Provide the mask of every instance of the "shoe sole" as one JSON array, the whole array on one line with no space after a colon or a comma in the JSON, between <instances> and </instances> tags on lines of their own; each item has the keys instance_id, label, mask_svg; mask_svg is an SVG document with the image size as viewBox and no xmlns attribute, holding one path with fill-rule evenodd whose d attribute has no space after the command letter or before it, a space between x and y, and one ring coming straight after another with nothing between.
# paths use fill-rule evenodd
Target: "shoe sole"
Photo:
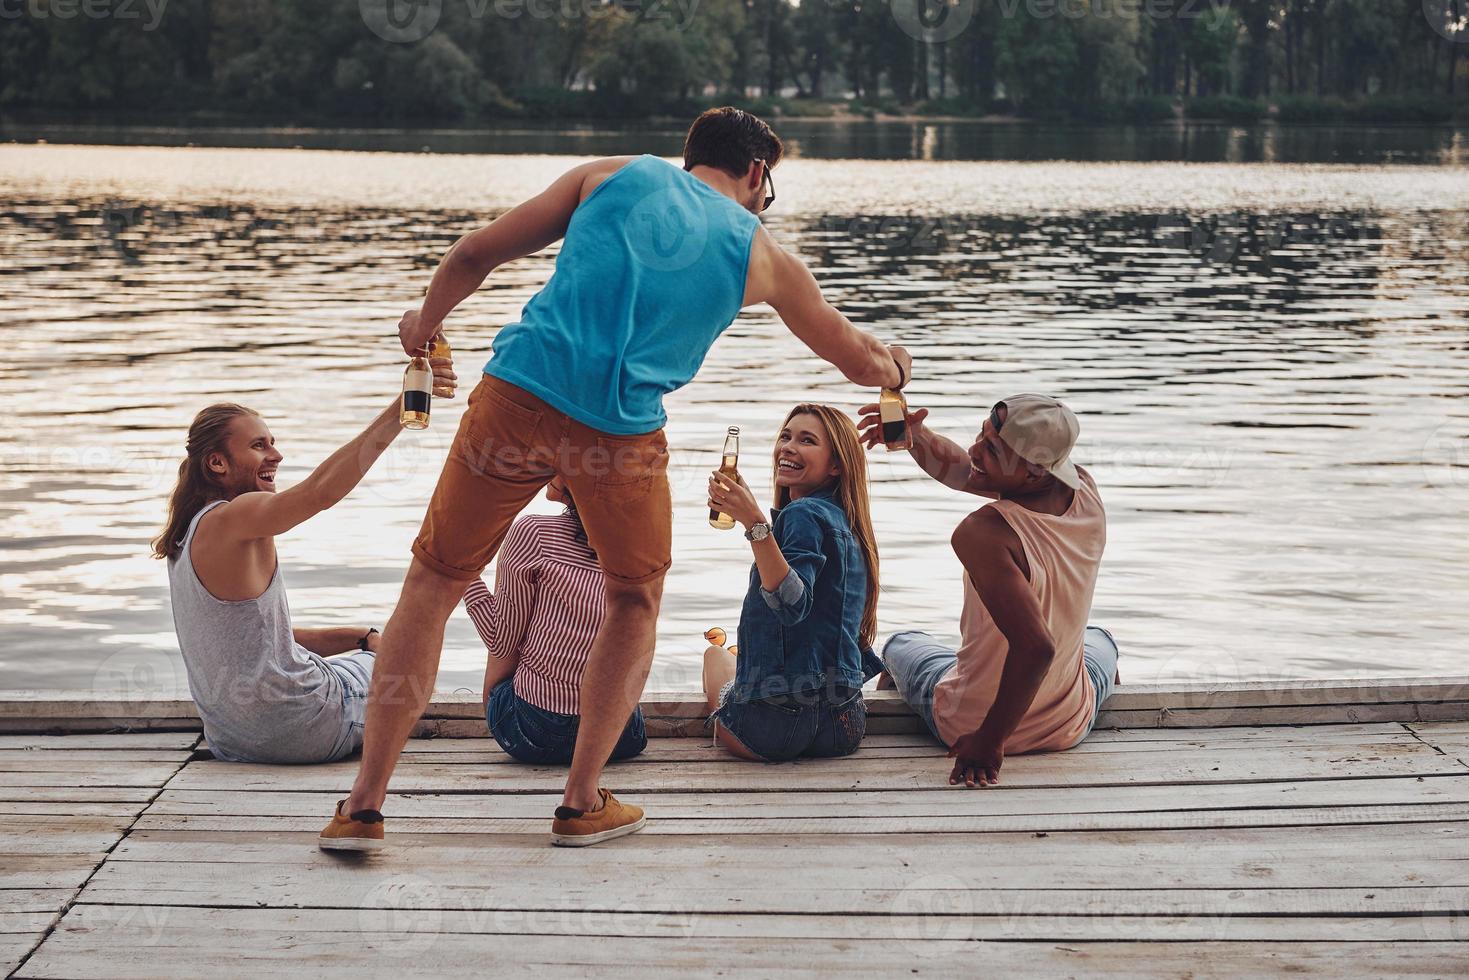
<instances>
[{"instance_id":1,"label":"shoe sole","mask_svg":"<svg viewBox=\"0 0 1469 980\"><path fill-rule=\"evenodd\" d=\"M580 835L565 835L552 833L552 845L567 847L581 847L588 846L635 833L643 829L646 824L646 817L642 817L633 823L592 834Z\"/></svg>"},{"instance_id":2,"label":"shoe sole","mask_svg":"<svg viewBox=\"0 0 1469 980\"><path fill-rule=\"evenodd\" d=\"M384 841L376 839L362 838L335 838L319 837L318 843L321 850L334 851L364 852L381 850L384 845Z\"/></svg>"}]
</instances>

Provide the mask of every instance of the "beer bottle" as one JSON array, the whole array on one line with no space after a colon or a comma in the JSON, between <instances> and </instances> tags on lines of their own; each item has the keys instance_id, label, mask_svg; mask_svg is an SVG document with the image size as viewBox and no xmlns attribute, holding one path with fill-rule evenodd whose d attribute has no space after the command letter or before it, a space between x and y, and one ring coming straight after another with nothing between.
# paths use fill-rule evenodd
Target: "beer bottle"
<instances>
[{"instance_id":1,"label":"beer bottle","mask_svg":"<svg viewBox=\"0 0 1469 980\"><path fill-rule=\"evenodd\" d=\"M907 422L908 405L901 390L885 388L880 391L879 404L879 413L883 442L889 451L907 450L911 448L912 442Z\"/></svg>"},{"instance_id":2,"label":"beer bottle","mask_svg":"<svg viewBox=\"0 0 1469 980\"><path fill-rule=\"evenodd\" d=\"M413 357L405 371L401 401L400 422L404 428L415 430L426 429L429 425L433 379L432 369L426 356L421 353Z\"/></svg>"},{"instance_id":3,"label":"beer bottle","mask_svg":"<svg viewBox=\"0 0 1469 980\"><path fill-rule=\"evenodd\" d=\"M733 479L738 478L737 467L739 448L739 426L729 426L722 454L722 460L719 472ZM733 516L719 512L717 508L710 508L710 525L716 529L725 530L732 529L736 523Z\"/></svg>"},{"instance_id":4,"label":"beer bottle","mask_svg":"<svg viewBox=\"0 0 1469 980\"><path fill-rule=\"evenodd\" d=\"M435 334L431 342L430 357L447 359L452 358L452 351L448 341L441 332ZM451 393L447 387L435 384L433 390L434 395L444 396Z\"/></svg>"}]
</instances>

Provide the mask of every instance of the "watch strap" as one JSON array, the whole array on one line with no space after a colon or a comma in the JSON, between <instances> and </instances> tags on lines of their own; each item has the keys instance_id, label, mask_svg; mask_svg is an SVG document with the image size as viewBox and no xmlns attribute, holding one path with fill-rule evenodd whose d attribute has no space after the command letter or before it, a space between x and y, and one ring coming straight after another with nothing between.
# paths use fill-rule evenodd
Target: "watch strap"
<instances>
[{"instance_id":1,"label":"watch strap","mask_svg":"<svg viewBox=\"0 0 1469 980\"><path fill-rule=\"evenodd\" d=\"M772 533L771 525L767 522L760 522L750 526L745 533L746 539L752 542L766 538ZM755 532L755 528L764 528L765 532L757 538Z\"/></svg>"}]
</instances>

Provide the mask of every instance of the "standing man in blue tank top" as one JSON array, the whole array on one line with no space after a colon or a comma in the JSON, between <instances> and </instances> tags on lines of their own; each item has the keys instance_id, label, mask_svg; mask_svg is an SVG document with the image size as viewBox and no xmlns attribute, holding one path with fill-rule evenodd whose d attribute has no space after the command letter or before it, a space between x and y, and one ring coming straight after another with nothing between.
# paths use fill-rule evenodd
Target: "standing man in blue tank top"
<instances>
[{"instance_id":1,"label":"standing man in blue tank top","mask_svg":"<svg viewBox=\"0 0 1469 980\"><path fill-rule=\"evenodd\" d=\"M434 687L446 619L493 557L515 516L559 474L576 502L590 543L603 566L605 615L582 680L580 725L564 797L551 822L553 843L579 847L638 831L644 824L642 809L620 802L599 785L601 772L641 696L652 659L663 580L671 563L672 514L662 397L690 382L713 344L742 308L767 302L797 337L861 388L902 386L910 376L910 355L857 329L824 299L812 274L765 231L756 216L775 199L771 172L783 154L781 141L763 121L739 109L721 108L701 114L686 135L683 170L653 156L602 159L572 168L541 193L456 243L442 260L420 309L405 314L399 328L405 352L426 345L451 311L499 267L564 239L551 279L494 341L494 354L471 398L429 506L397 607L385 629L370 689L361 766L352 790L320 837L324 849L373 849L384 841L383 805L391 772Z\"/></svg>"}]
</instances>

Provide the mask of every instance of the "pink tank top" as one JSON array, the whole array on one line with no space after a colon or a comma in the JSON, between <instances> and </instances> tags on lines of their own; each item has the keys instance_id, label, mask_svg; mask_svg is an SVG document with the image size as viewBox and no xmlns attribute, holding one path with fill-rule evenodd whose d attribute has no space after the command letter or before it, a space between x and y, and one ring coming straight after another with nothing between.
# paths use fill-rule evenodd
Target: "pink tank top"
<instances>
[{"instance_id":1,"label":"pink tank top","mask_svg":"<svg viewBox=\"0 0 1469 980\"><path fill-rule=\"evenodd\" d=\"M1083 641L1106 536L1105 513L1094 481L1086 470L1079 470L1082 483L1065 515L1055 516L1029 510L1012 501L1001 500L988 504L1002 515L1021 541L1030 570L1030 587L1035 590L1057 654L1028 712L1005 745L1007 754L1071 748L1087 733L1095 706L1095 689L1083 665ZM933 718L947 744L979 728L994 701L1009 645L995 624L966 573L961 629L962 639L956 666L935 686Z\"/></svg>"}]
</instances>

